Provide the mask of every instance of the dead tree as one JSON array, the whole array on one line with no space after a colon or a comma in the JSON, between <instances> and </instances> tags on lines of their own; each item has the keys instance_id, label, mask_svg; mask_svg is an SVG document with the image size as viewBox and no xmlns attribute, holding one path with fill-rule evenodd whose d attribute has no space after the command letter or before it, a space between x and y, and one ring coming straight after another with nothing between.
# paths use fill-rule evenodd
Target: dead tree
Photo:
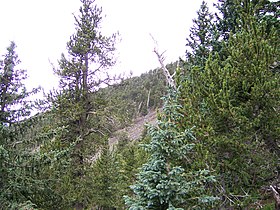
<instances>
[{"instance_id":1,"label":"dead tree","mask_svg":"<svg viewBox=\"0 0 280 210\"><path fill-rule=\"evenodd\" d=\"M175 71L173 75L170 75L170 73L164 64L165 57L164 56L164 52L160 54L158 51L158 45L156 41L151 34L150 35L153 40L155 44L155 46L153 51L156 55L160 64L164 74L166 78L167 83L170 87L175 88L176 86L175 82L173 78L174 77L176 72Z\"/></svg>"},{"instance_id":2,"label":"dead tree","mask_svg":"<svg viewBox=\"0 0 280 210\"><path fill-rule=\"evenodd\" d=\"M278 188L271 185L270 186L270 187L272 191L275 202L275 210L280 210L280 195L279 190Z\"/></svg>"}]
</instances>

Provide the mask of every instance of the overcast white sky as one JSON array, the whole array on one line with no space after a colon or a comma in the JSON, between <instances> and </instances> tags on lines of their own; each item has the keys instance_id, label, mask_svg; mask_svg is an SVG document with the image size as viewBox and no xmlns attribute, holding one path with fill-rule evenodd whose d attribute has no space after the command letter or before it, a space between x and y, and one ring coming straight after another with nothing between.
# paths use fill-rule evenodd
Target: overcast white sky
<instances>
[{"instance_id":1,"label":"overcast white sky","mask_svg":"<svg viewBox=\"0 0 280 210\"><path fill-rule=\"evenodd\" d=\"M198 10L202 0L96 0L97 6L102 6L104 19L101 27L105 34L111 34L118 31L120 34L121 41L117 46L117 50L116 55L118 59L117 64L112 70L115 73L127 72L131 71L136 75L146 72L159 66L158 62L152 51L154 44L149 34L152 34L158 42L160 51L165 51L166 63L177 60L180 56L184 58L186 39L189 32L189 28L192 24L192 19L196 17L196 11ZM21 67L27 70L29 77L27 87L35 87L40 85L47 90L56 85L56 80L53 74L50 62L56 64L62 52L65 52L66 43L69 39L70 35L75 33L73 13L77 13L80 5L80 0L0 0L0 56L7 52L5 50L11 41L15 41L17 45L17 52L22 63ZM214 0L207 0L209 6L212 6Z\"/></svg>"}]
</instances>

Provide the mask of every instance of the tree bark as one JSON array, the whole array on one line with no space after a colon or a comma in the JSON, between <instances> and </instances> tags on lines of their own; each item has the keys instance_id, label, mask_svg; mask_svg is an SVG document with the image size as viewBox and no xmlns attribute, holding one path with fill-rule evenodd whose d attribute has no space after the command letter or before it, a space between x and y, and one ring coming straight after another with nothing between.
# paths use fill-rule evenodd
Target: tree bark
<instances>
[{"instance_id":1,"label":"tree bark","mask_svg":"<svg viewBox=\"0 0 280 210\"><path fill-rule=\"evenodd\" d=\"M280 210L280 195L279 190L278 188L271 185L270 186L271 190L272 188L273 197L275 201L275 210Z\"/></svg>"},{"instance_id":2,"label":"tree bark","mask_svg":"<svg viewBox=\"0 0 280 210\"><path fill-rule=\"evenodd\" d=\"M163 54L164 53L160 54L159 53L156 49L155 47L154 49L154 53L157 55L159 63L160 63L164 74L166 78L166 80L169 86L171 86L173 89L175 86L175 82L173 78L174 75L171 76L168 70L165 66L164 63L164 59Z\"/></svg>"},{"instance_id":3,"label":"tree bark","mask_svg":"<svg viewBox=\"0 0 280 210\"><path fill-rule=\"evenodd\" d=\"M168 70L164 64L164 55L163 57L164 52L160 54L158 51L157 47L156 49L157 43L157 42L151 34L150 35L154 42L156 46L155 46L153 51L156 55L161 66L164 74L166 78L166 80L169 86L172 86L170 87L174 88L176 87L175 82L173 78L173 77L175 74L171 76Z\"/></svg>"}]
</instances>

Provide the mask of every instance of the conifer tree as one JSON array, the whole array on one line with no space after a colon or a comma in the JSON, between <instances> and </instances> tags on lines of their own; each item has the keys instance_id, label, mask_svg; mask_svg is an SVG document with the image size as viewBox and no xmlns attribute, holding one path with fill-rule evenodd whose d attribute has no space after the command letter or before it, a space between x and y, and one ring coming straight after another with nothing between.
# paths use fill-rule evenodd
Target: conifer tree
<instances>
[{"instance_id":1,"label":"conifer tree","mask_svg":"<svg viewBox=\"0 0 280 210\"><path fill-rule=\"evenodd\" d=\"M217 41L217 36L215 30L213 16L210 12L207 4L204 0L201 5L199 10L197 12L197 18L193 20L193 26L191 27L189 36L187 39L187 45L186 43L187 48L186 53L186 60L189 65L195 65L201 67L203 67L209 55L213 48L215 41Z\"/></svg>"},{"instance_id":2,"label":"conifer tree","mask_svg":"<svg viewBox=\"0 0 280 210\"><path fill-rule=\"evenodd\" d=\"M17 151L18 144L24 144L25 142L17 138L22 129L20 123L25 117L29 116L31 110L28 106L28 101L25 99L32 93L27 91L22 81L26 78L26 70L21 70L17 69L17 66L20 62L15 50L16 46L14 42L12 42L8 48L3 60L0 60L0 83L1 87L0 92L0 104L1 108L0 113L0 160L1 168L0 172L1 174L0 185L1 189L0 198L0 208L11 208L12 206L21 205L19 203L29 201L23 197L25 196L20 196L20 192L26 183L20 185L15 178L23 175L23 169L17 166L21 164L21 159L26 159L22 155L22 151ZM21 179L24 180L24 175Z\"/></svg>"},{"instance_id":3,"label":"conifer tree","mask_svg":"<svg viewBox=\"0 0 280 210\"><path fill-rule=\"evenodd\" d=\"M7 48L7 52L4 56L4 60L1 60L0 65L1 73L0 106L1 104L0 116L1 124L10 125L22 119L30 114L30 109L28 109L24 106L17 108L13 107L14 104L18 104L22 102L23 105L28 105L25 99L36 90L32 92L27 92L27 91L23 83L27 76L26 74L26 70L19 70L15 67L20 64L20 59L19 61L18 56L15 51L16 46L14 42L11 42L10 46Z\"/></svg>"},{"instance_id":4,"label":"conifer tree","mask_svg":"<svg viewBox=\"0 0 280 210\"><path fill-rule=\"evenodd\" d=\"M277 155L279 159L279 129L277 129L279 121L279 72L271 70L271 66L279 61L279 38L275 29L268 32L266 23L260 21L255 15L256 5L247 2L242 9L247 12L240 12L239 30L230 33L228 39L222 43L225 54L213 53L206 63L204 73L193 67L188 73L187 77L181 78L183 82L176 82L183 87L181 102L183 101L185 112L189 114L190 120L197 128L197 135L201 142L202 160L206 160L209 165L219 173L218 179L221 196L224 200L222 209L232 205L241 206L247 203L262 185L267 184L263 180L273 179L277 170Z\"/></svg>"},{"instance_id":5,"label":"conifer tree","mask_svg":"<svg viewBox=\"0 0 280 210\"><path fill-rule=\"evenodd\" d=\"M112 54L115 49L114 47L115 35L108 37L103 36L100 32L101 16L102 10L95 5L94 4L94 0L81 0L82 5L80 9L80 15L75 17L76 33L71 36L70 40L67 44L68 55L66 57L63 53L61 60L59 62L59 68L55 72L60 78L60 84L61 94L54 103L55 108L57 108L59 115L66 125L71 127L70 139L80 137L80 142L84 142L87 137L94 133L102 133L102 130L98 128L98 121L94 122L90 122L89 118L95 118L95 111L101 106L104 101L102 98L94 98L94 93L99 89L101 84L108 82L109 78L106 71L108 67L112 66L114 63L112 56Z\"/></svg>"},{"instance_id":6,"label":"conifer tree","mask_svg":"<svg viewBox=\"0 0 280 210\"><path fill-rule=\"evenodd\" d=\"M87 185L87 181L90 177L87 171L90 165L90 161L95 154L107 139L107 135L110 131L110 124L107 120L111 116L106 112L105 105L105 98L100 94L96 93L103 83L111 82L106 70L114 64L113 56L115 40L115 35L108 37L102 35L100 29L102 17L102 9L97 7L94 0L81 0L82 6L80 7L79 14L75 16L75 20L76 32L70 37L70 41L67 44L67 55L63 54L59 62L59 68L54 71L60 77L59 88L59 93L54 96L49 98L52 103L52 110L57 116L59 127L64 126L67 130L61 138L62 145L67 148L70 144L75 143L75 149L71 155L72 161L68 178L65 177L65 183L62 183L61 187L67 194L68 199L73 201L73 207L84 207L88 203L87 198L92 189Z\"/></svg>"},{"instance_id":7,"label":"conifer tree","mask_svg":"<svg viewBox=\"0 0 280 210\"><path fill-rule=\"evenodd\" d=\"M216 6L220 12L220 14L216 16L218 20L217 27L223 40L228 40L229 36L229 32L234 33L239 30L240 26L240 14L242 10L241 0L234 1L232 0L218 0L218 4L216 4Z\"/></svg>"},{"instance_id":8,"label":"conifer tree","mask_svg":"<svg viewBox=\"0 0 280 210\"><path fill-rule=\"evenodd\" d=\"M120 151L119 147L117 151L117 160L119 164L119 179L118 183L119 199L120 205L118 206L125 208L125 204L123 198L124 195L128 196L132 196L133 193L129 187L130 186L136 181L136 178L141 166L148 161L148 155L146 151L145 152L141 146L141 144L146 143L151 139L149 137L145 135L146 136L142 138L140 142L135 142L132 144L128 144L122 149Z\"/></svg>"},{"instance_id":9,"label":"conifer tree","mask_svg":"<svg viewBox=\"0 0 280 210\"><path fill-rule=\"evenodd\" d=\"M132 187L135 196L129 197L125 197L126 203L131 210L136 209L174 209L195 208L201 206L207 207L208 202L215 200L214 198L206 195L203 187L204 183L214 181L213 177L209 175L209 171L205 170L193 171L185 171L180 163L189 161L189 155L195 146L196 140L190 129L181 130L180 122L184 117L180 112L180 106L177 100L177 92L172 88L170 88L169 92L165 98L165 102L162 115L160 115L157 126L150 126L148 131L152 138L149 144L144 145L151 156L148 162L144 164L138 175L138 178L136 182Z\"/></svg>"},{"instance_id":10,"label":"conifer tree","mask_svg":"<svg viewBox=\"0 0 280 210\"><path fill-rule=\"evenodd\" d=\"M266 26L268 31L273 27L277 29L279 34L279 9L280 5L278 1L264 0L218 0L216 6L220 13L216 14L217 22L217 28L219 32L220 36L224 41L228 40L230 33L234 34L239 31L242 27L242 17L243 13L251 13L261 22L266 22L267 26ZM247 5L249 5L254 5L251 7ZM248 9L251 10L253 11L248 11Z\"/></svg>"},{"instance_id":11,"label":"conifer tree","mask_svg":"<svg viewBox=\"0 0 280 210\"><path fill-rule=\"evenodd\" d=\"M98 208L110 210L118 206L119 202L118 198L119 194L118 190L119 174L119 169L118 164L116 160L116 155L114 151L110 151L109 145L103 148L101 152L100 156L93 165L93 172L94 176L92 178L92 182L91 184L93 188L92 200L94 205L98 206Z\"/></svg>"},{"instance_id":12,"label":"conifer tree","mask_svg":"<svg viewBox=\"0 0 280 210\"><path fill-rule=\"evenodd\" d=\"M41 133L36 135L31 131L34 127L41 119L37 116L30 116L34 103L28 100L28 97L35 93L40 89L36 88L31 91L27 91L23 83L27 76L25 70L18 69L18 65L20 61L15 50L16 46L13 41L8 48L3 60L0 60L0 83L1 87L0 102L1 109L0 116L0 178L0 209L17 209L52 208L55 204L57 207L61 197L55 193L54 189L50 187L54 182L49 180L49 177L45 177L40 174L42 168L54 160L51 156L59 157L55 150L50 153L45 153L40 150L38 145L44 145L46 141L58 135L59 129Z\"/></svg>"}]
</instances>

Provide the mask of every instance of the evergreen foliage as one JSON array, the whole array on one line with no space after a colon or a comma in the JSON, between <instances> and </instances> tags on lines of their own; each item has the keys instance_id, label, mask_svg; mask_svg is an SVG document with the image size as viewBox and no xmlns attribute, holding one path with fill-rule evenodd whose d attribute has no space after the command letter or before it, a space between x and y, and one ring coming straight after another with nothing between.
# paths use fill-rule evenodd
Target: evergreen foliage
<instances>
[{"instance_id":1,"label":"evergreen foliage","mask_svg":"<svg viewBox=\"0 0 280 210\"><path fill-rule=\"evenodd\" d=\"M202 67L205 65L206 60L207 60L209 55L213 48L214 44L217 40L217 32L215 29L214 20L214 16L210 12L206 2L204 1L203 1L200 7L200 8L197 12L197 19L193 19L193 25L190 29L190 34L188 38L187 37L187 41L186 60L188 65L194 65Z\"/></svg>"},{"instance_id":2,"label":"evergreen foliage","mask_svg":"<svg viewBox=\"0 0 280 210\"><path fill-rule=\"evenodd\" d=\"M213 16L204 0L201 5L187 39L186 62L179 69L175 62L165 66L172 73L176 73L176 88L166 88L165 78L160 69L154 69L138 77L129 78L117 83L110 78L107 73L114 63L113 55L115 48L116 34L106 37L101 34L102 9L97 7L94 0L81 0L81 7L75 19L75 31L67 44L67 54L62 54L56 74L60 79L59 88L48 94L48 108L31 117L36 104L29 100L39 89L27 90L24 85L24 81L27 77L26 71L18 68L20 61L16 52L16 45L12 41L0 62L0 209L84 209L91 208L107 210L120 209L219 209L254 208L256 200L261 200L261 189L268 185L279 182L280 136L279 100L280 96L279 33L279 2L266 0L218 0L216 6L220 13ZM147 127L147 130L138 141L130 142L128 136L122 135L117 145L109 144L108 140L112 133L130 125L135 118L144 116L152 110L163 107L163 110L159 109L157 125Z\"/></svg>"},{"instance_id":3,"label":"evergreen foliage","mask_svg":"<svg viewBox=\"0 0 280 210\"><path fill-rule=\"evenodd\" d=\"M142 74L138 77L134 77L128 78L119 83L113 85L100 90L101 94L105 95L108 100L106 107L109 111L114 120L114 127L118 129L118 128L122 128L131 124L132 120L140 116L144 116L151 110L153 110L162 106L162 102L161 97L166 93L165 86L165 81L164 76L158 68ZM170 64L169 69L174 68L174 64Z\"/></svg>"},{"instance_id":4,"label":"evergreen foliage","mask_svg":"<svg viewBox=\"0 0 280 210\"><path fill-rule=\"evenodd\" d=\"M25 195L26 191L31 191L31 189L26 187L27 183L26 169L23 165L24 161L28 160L28 154L24 154L19 148L19 144L27 143L18 138L21 130L26 128L19 121L30 114L30 108L28 108L28 103L26 99L31 93L27 92L25 86L23 85L23 81L26 77L26 71L17 69L17 66L20 62L15 51L16 45L12 41L10 45L7 49L7 53L3 57L5 59L0 61L0 69L1 91L0 101L1 105L0 122L0 149L1 176L0 183L1 188L0 201L0 208L17 208L17 206L24 205L25 202L33 205ZM33 182L32 178L30 181Z\"/></svg>"},{"instance_id":5,"label":"evergreen foliage","mask_svg":"<svg viewBox=\"0 0 280 210\"><path fill-rule=\"evenodd\" d=\"M267 30L267 22L260 22L255 13L257 4L245 1L232 7L235 13L240 11L238 22L239 29L231 31L225 41L221 41L222 51L212 53L203 68L194 67L187 70L187 74L183 77L178 78L178 83L182 88L180 100L184 107L185 112L190 116L190 122L197 127L197 135L201 143L200 154L196 162L208 165L218 173L218 190L223 201L222 208L228 208L232 205L239 206L246 206L251 201L257 198L259 188L267 183L263 180L273 180L277 174L277 164L279 160L279 143L278 139L279 133L279 85L279 74L271 69L272 65L279 61L279 38L275 29ZM237 8L242 7L242 11Z\"/></svg>"},{"instance_id":6,"label":"evergreen foliage","mask_svg":"<svg viewBox=\"0 0 280 210\"><path fill-rule=\"evenodd\" d=\"M216 18L218 19L217 28L220 33L220 35L224 41L228 40L230 33L231 33L235 34L240 28L240 13L242 13L243 8L241 2L249 2L250 0L249 1L245 0L246 1L240 0L218 0L218 2L216 5L217 9L221 12L218 16L216 13Z\"/></svg>"},{"instance_id":7,"label":"evergreen foliage","mask_svg":"<svg viewBox=\"0 0 280 210\"><path fill-rule=\"evenodd\" d=\"M82 5L80 9L80 16L75 16L76 24L76 33L72 36L67 44L68 54L68 59L64 54L59 62L59 69L55 70L55 72L60 78L60 94L52 101L55 109L63 124L68 126L69 130L71 130L71 135L64 138L69 138L70 143L73 138L79 138L83 145L91 135L97 136L101 133L105 132L106 128L103 129L99 128L105 125L99 125L98 121L100 121L98 109L102 110L104 108L105 102L104 98L99 94L94 94L100 87L100 85L109 80L105 70L112 65L113 65L112 54L115 48L114 47L115 36L110 37L106 37L100 34L101 14L102 10L97 7L92 0L82 0ZM82 154L78 154L79 158L83 159Z\"/></svg>"},{"instance_id":8,"label":"evergreen foliage","mask_svg":"<svg viewBox=\"0 0 280 210\"><path fill-rule=\"evenodd\" d=\"M116 160L116 155L114 151L110 151L109 146L105 146L100 153L100 156L93 165L93 168L92 168L94 176L92 178L92 183L89 183L93 189L92 201L94 201L94 205L96 205L100 208L105 209L110 209L118 206L118 193L119 173L119 169L118 164Z\"/></svg>"},{"instance_id":9,"label":"evergreen foliage","mask_svg":"<svg viewBox=\"0 0 280 210\"><path fill-rule=\"evenodd\" d=\"M150 138L147 136L144 138L139 142L136 142L125 145L125 147L120 150L119 148L117 151L118 153L117 158L119 165L120 168L119 173L119 177L120 177L118 185L119 195L119 199L121 203L122 208L125 208L125 204L123 198L124 195L131 196L133 195L133 193L129 186L131 186L136 181L138 172L139 172L141 166L148 161L149 156L147 152L141 147L141 144L150 142Z\"/></svg>"},{"instance_id":10,"label":"evergreen foliage","mask_svg":"<svg viewBox=\"0 0 280 210\"><path fill-rule=\"evenodd\" d=\"M180 124L180 122L184 116L180 112L181 108L177 100L177 91L170 88L168 93L164 100L165 102L163 110L163 114L159 116L159 119L156 127L150 126L148 131L151 136L151 143L144 145L151 156L149 160L142 168L138 175L136 183L132 186L135 196L129 197L125 197L126 203L129 207L129 209L183 209L184 207L193 208L198 208L200 205L205 207L210 203L216 199L204 194L204 183L215 181L214 180L213 176L210 176L208 170L190 171L186 171L178 164L182 161L188 161L189 155L195 146L195 138L190 129L182 130Z\"/></svg>"},{"instance_id":11,"label":"evergreen foliage","mask_svg":"<svg viewBox=\"0 0 280 210\"><path fill-rule=\"evenodd\" d=\"M15 51L16 46L14 42L11 42L10 46L7 49L7 53L3 57L5 59L0 61L1 77L0 101L1 105L1 111L0 116L1 124L10 125L21 120L25 117L30 115L30 109L27 99L29 95L36 93L37 88L30 92L27 91L22 81L27 79L26 70L22 70L16 69L16 66L20 64L20 59L19 61L18 56ZM12 107L16 104L22 104L21 108Z\"/></svg>"},{"instance_id":12,"label":"evergreen foliage","mask_svg":"<svg viewBox=\"0 0 280 210\"><path fill-rule=\"evenodd\" d=\"M70 41L67 44L68 56L63 54L59 63L59 68L54 71L60 78L60 91L53 97L48 97L52 103L52 109L57 117L57 125L66 127L66 131L61 139L62 145L66 148L73 143L75 143L75 149L71 155L71 165L68 170L68 174L64 178L64 182L61 183L61 191L66 191L67 197L73 204L68 207L83 208L90 204L88 200L92 190L87 183L91 176L88 172L91 159L103 144L106 144L107 136L110 132L110 114L105 108L106 100L102 95L96 93L101 85L110 81L106 71L110 67L114 64L113 55L115 40L115 35L108 37L102 35L100 31L101 17L102 10L95 5L93 0L81 0L82 5L79 11L79 16L75 16L75 20L76 32L70 37Z\"/></svg>"},{"instance_id":13,"label":"evergreen foliage","mask_svg":"<svg viewBox=\"0 0 280 210\"><path fill-rule=\"evenodd\" d=\"M221 38L225 41L229 40L230 32L234 34L239 31L242 27L242 17L245 13L249 13L255 16L259 22L266 22L267 26L267 33L271 29L275 27L279 34L279 9L280 5L278 1L264 0L218 0L218 4L215 4L220 13L216 14L217 22L217 28L219 32Z\"/></svg>"},{"instance_id":14,"label":"evergreen foliage","mask_svg":"<svg viewBox=\"0 0 280 210\"><path fill-rule=\"evenodd\" d=\"M1 98L0 150L0 185L1 189L0 196L0 208L3 209L49 208L54 205L58 205L61 199L50 186L56 182L54 180L50 180L46 177L42 176L41 172L42 168L47 167L53 162L57 162L60 157L64 155L64 151L54 151L46 153L40 150L40 146L46 145L48 140L53 139L60 135L60 129L58 128L40 133L41 134L29 132L40 119L39 116L30 117L33 105L27 98L38 91L38 89L34 89L30 92L27 91L23 83L26 76L26 70L18 70L17 66L20 62L15 50L16 46L13 41L7 49L7 53L4 56L4 60L0 62Z\"/></svg>"}]
</instances>

